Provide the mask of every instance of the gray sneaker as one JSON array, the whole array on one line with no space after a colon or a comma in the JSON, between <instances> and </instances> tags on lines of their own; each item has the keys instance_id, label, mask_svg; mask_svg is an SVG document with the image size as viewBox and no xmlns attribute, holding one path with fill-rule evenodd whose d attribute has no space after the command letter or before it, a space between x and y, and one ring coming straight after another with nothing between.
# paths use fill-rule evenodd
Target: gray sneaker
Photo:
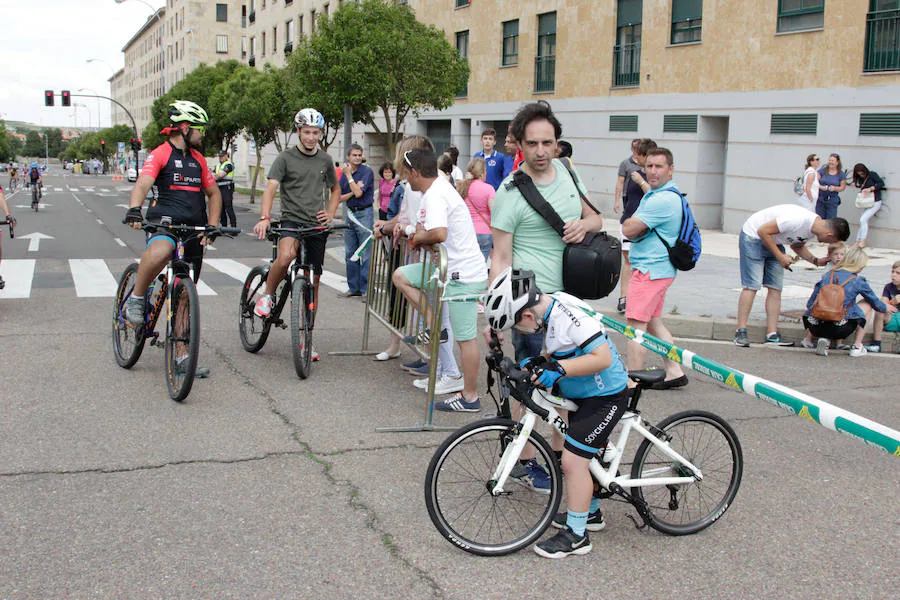
<instances>
[{"instance_id":1,"label":"gray sneaker","mask_svg":"<svg viewBox=\"0 0 900 600\"><path fill-rule=\"evenodd\" d=\"M741 328L735 331L733 340L734 344L741 347L749 347L750 344L746 328Z\"/></svg>"},{"instance_id":2,"label":"gray sneaker","mask_svg":"<svg viewBox=\"0 0 900 600\"><path fill-rule=\"evenodd\" d=\"M790 347L794 345L794 342L790 340L786 340L782 337L780 333L776 333L767 335L764 343L769 346Z\"/></svg>"},{"instance_id":3,"label":"gray sneaker","mask_svg":"<svg viewBox=\"0 0 900 600\"><path fill-rule=\"evenodd\" d=\"M126 319L129 323L136 327L144 326L145 318L145 301L143 297L133 295L127 299L124 307L124 311Z\"/></svg>"}]
</instances>

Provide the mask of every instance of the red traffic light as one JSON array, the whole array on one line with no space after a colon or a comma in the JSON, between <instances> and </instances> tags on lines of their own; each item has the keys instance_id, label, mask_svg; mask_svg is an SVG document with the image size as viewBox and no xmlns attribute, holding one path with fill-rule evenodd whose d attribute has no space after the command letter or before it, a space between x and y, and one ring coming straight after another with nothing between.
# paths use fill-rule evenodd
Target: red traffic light
<instances>
[{"instance_id":1,"label":"red traffic light","mask_svg":"<svg viewBox=\"0 0 900 600\"><path fill-rule=\"evenodd\" d=\"M53 90L45 90L44 94L45 100L45 106L54 106L54 94Z\"/></svg>"},{"instance_id":2,"label":"red traffic light","mask_svg":"<svg viewBox=\"0 0 900 600\"><path fill-rule=\"evenodd\" d=\"M71 106L71 95L69 90L62 90L61 95L61 105L65 107Z\"/></svg>"},{"instance_id":3,"label":"red traffic light","mask_svg":"<svg viewBox=\"0 0 900 600\"><path fill-rule=\"evenodd\" d=\"M101 145L104 146L105 146L105 140L101 140Z\"/></svg>"}]
</instances>

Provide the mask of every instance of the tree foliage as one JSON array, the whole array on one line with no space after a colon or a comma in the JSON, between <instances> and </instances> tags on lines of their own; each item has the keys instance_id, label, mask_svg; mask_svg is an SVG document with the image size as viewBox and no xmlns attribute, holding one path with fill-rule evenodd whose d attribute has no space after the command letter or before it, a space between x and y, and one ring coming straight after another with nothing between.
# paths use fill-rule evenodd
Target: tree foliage
<instances>
[{"instance_id":1,"label":"tree foliage","mask_svg":"<svg viewBox=\"0 0 900 600\"><path fill-rule=\"evenodd\" d=\"M11 141L13 138L8 131L4 121L0 119L0 162L10 162L15 160L15 155Z\"/></svg>"},{"instance_id":2,"label":"tree foliage","mask_svg":"<svg viewBox=\"0 0 900 600\"><path fill-rule=\"evenodd\" d=\"M61 158L68 160L82 160L97 157L101 159L108 168L108 158L117 152L117 142L126 142L126 152L130 151L129 141L133 136L133 130L127 125L120 124L95 132L90 132L72 141L61 154ZM101 142L105 140L105 149Z\"/></svg>"},{"instance_id":3,"label":"tree foliage","mask_svg":"<svg viewBox=\"0 0 900 600\"><path fill-rule=\"evenodd\" d=\"M212 154L234 138L240 130L233 130L220 123L217 115L210 111L209 100L216 87L227 80L235 70L242 66L238 60L219 61L213 67L202 64L186 75L184 79L178 82L165 94L156 99L151 108L152 119L142 133L143 147L154 148L165 141L166 137L158 132L169 125L167 110L169 105L176 100L187 100L197 103L209 113L211 124L207 129L203 147L204 154Z\"/></svg>"},{"instance_id":4,"label":"tree foliage","mask_svg":"<svg viewBox=\"0 0 900 600\"><path fill-rule=\"evenodd\" d=\"M43 139L37 130L30 130L26 135L24 154L29 157L44 156L45 152L45 148Z\"/></svg>"},{"instance_id":5,"label":"tree foliage","mask_svg":"<svg viewBox=\"0 0 900 600\"><path fill-rule=\"evenodd\" d=\"M377 0L365 0L360 3L346 3L329 18L321 14L314 34L302 42L290 58L289 67L305 88L306 96L312 105L330 110L346 103L351 106L355 120L364 123L383 135L391 152L400 135L398 127L410 113L415 114L428 107L440 110L449 107L469 76L468 62L460 57L441 30L417 21L410 7Z\"/></svg>"}]
</instances>

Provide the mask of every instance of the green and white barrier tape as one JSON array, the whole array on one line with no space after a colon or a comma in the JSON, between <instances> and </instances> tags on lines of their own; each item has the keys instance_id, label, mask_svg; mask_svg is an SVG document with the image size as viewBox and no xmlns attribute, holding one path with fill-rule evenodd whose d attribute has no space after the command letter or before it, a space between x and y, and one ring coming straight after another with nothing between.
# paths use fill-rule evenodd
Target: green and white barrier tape
<instances>
[{"instance_id":1,"label":"green and white barrier tape","mask_svg":"<svg viewBox=\"0 0 900 600\"><path fill-rule=\"evenodd\" d=\"M826 428L861 440L865 443L900 457L900 432L808 395L753 375L736 370L659 339L647 333L626 325L594 311L591 315L600 319L603 324L650 350L699 373L707 376L736 390L758 398L784 410L819 424Z\"/></svg>"}]
</instances>

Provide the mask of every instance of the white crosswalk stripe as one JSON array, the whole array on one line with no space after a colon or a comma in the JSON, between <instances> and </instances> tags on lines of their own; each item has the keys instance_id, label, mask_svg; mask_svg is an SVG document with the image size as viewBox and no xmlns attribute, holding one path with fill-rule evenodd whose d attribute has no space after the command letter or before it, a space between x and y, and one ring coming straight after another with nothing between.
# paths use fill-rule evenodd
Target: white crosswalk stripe
<instances>
[{"instance_id":1,"label":"white crosswalk stripe","mask_svg":"<svg viewBox=\"0 0 900 600\"><path fill-rule=\"evenodd\" d=\"M68 259L66 262L73 287L74 295L80 298L93 298L114 297L117 287L118 277L123 267L121 259L114 260L112 268L106 259ZM40 280L40 264L43 260L29 259L4 259L0 265L0 274L6 282L5 290L0 290L0 300L9 299L27 299L32 297L35 286L35 274L38 273L38 287L42 287ZM235 284L225 284L213 274L220 273L239 283L243 283L248 273L254 266L266 263L266 259L251 258L247 259L205 259L203 273L218 282L218 292L202 278L197 285L198 294L202 296L215 296L229 288L233 288ZM325 271L321 278L321 284L339 291L347 290L346 277L333 272ZM59 261L45 260L56 265L49 268L45 266L45 271L59 272ZM57 284L48 287L57 288Z\"/></svg>"},{"instance_id":2,"label":"white crosswalk stripe","mask_svg":"<svg viewBox=\"0 0 900 600\"><path fill-rule=\"evenodd\" d=\"M16 260L4 260L0 265L0 274L6 282L5 289L0 290L0 299L15 298L29 298L31 290L36 261L35 259L18 259Z\"/></svg>"}]
</instances>

